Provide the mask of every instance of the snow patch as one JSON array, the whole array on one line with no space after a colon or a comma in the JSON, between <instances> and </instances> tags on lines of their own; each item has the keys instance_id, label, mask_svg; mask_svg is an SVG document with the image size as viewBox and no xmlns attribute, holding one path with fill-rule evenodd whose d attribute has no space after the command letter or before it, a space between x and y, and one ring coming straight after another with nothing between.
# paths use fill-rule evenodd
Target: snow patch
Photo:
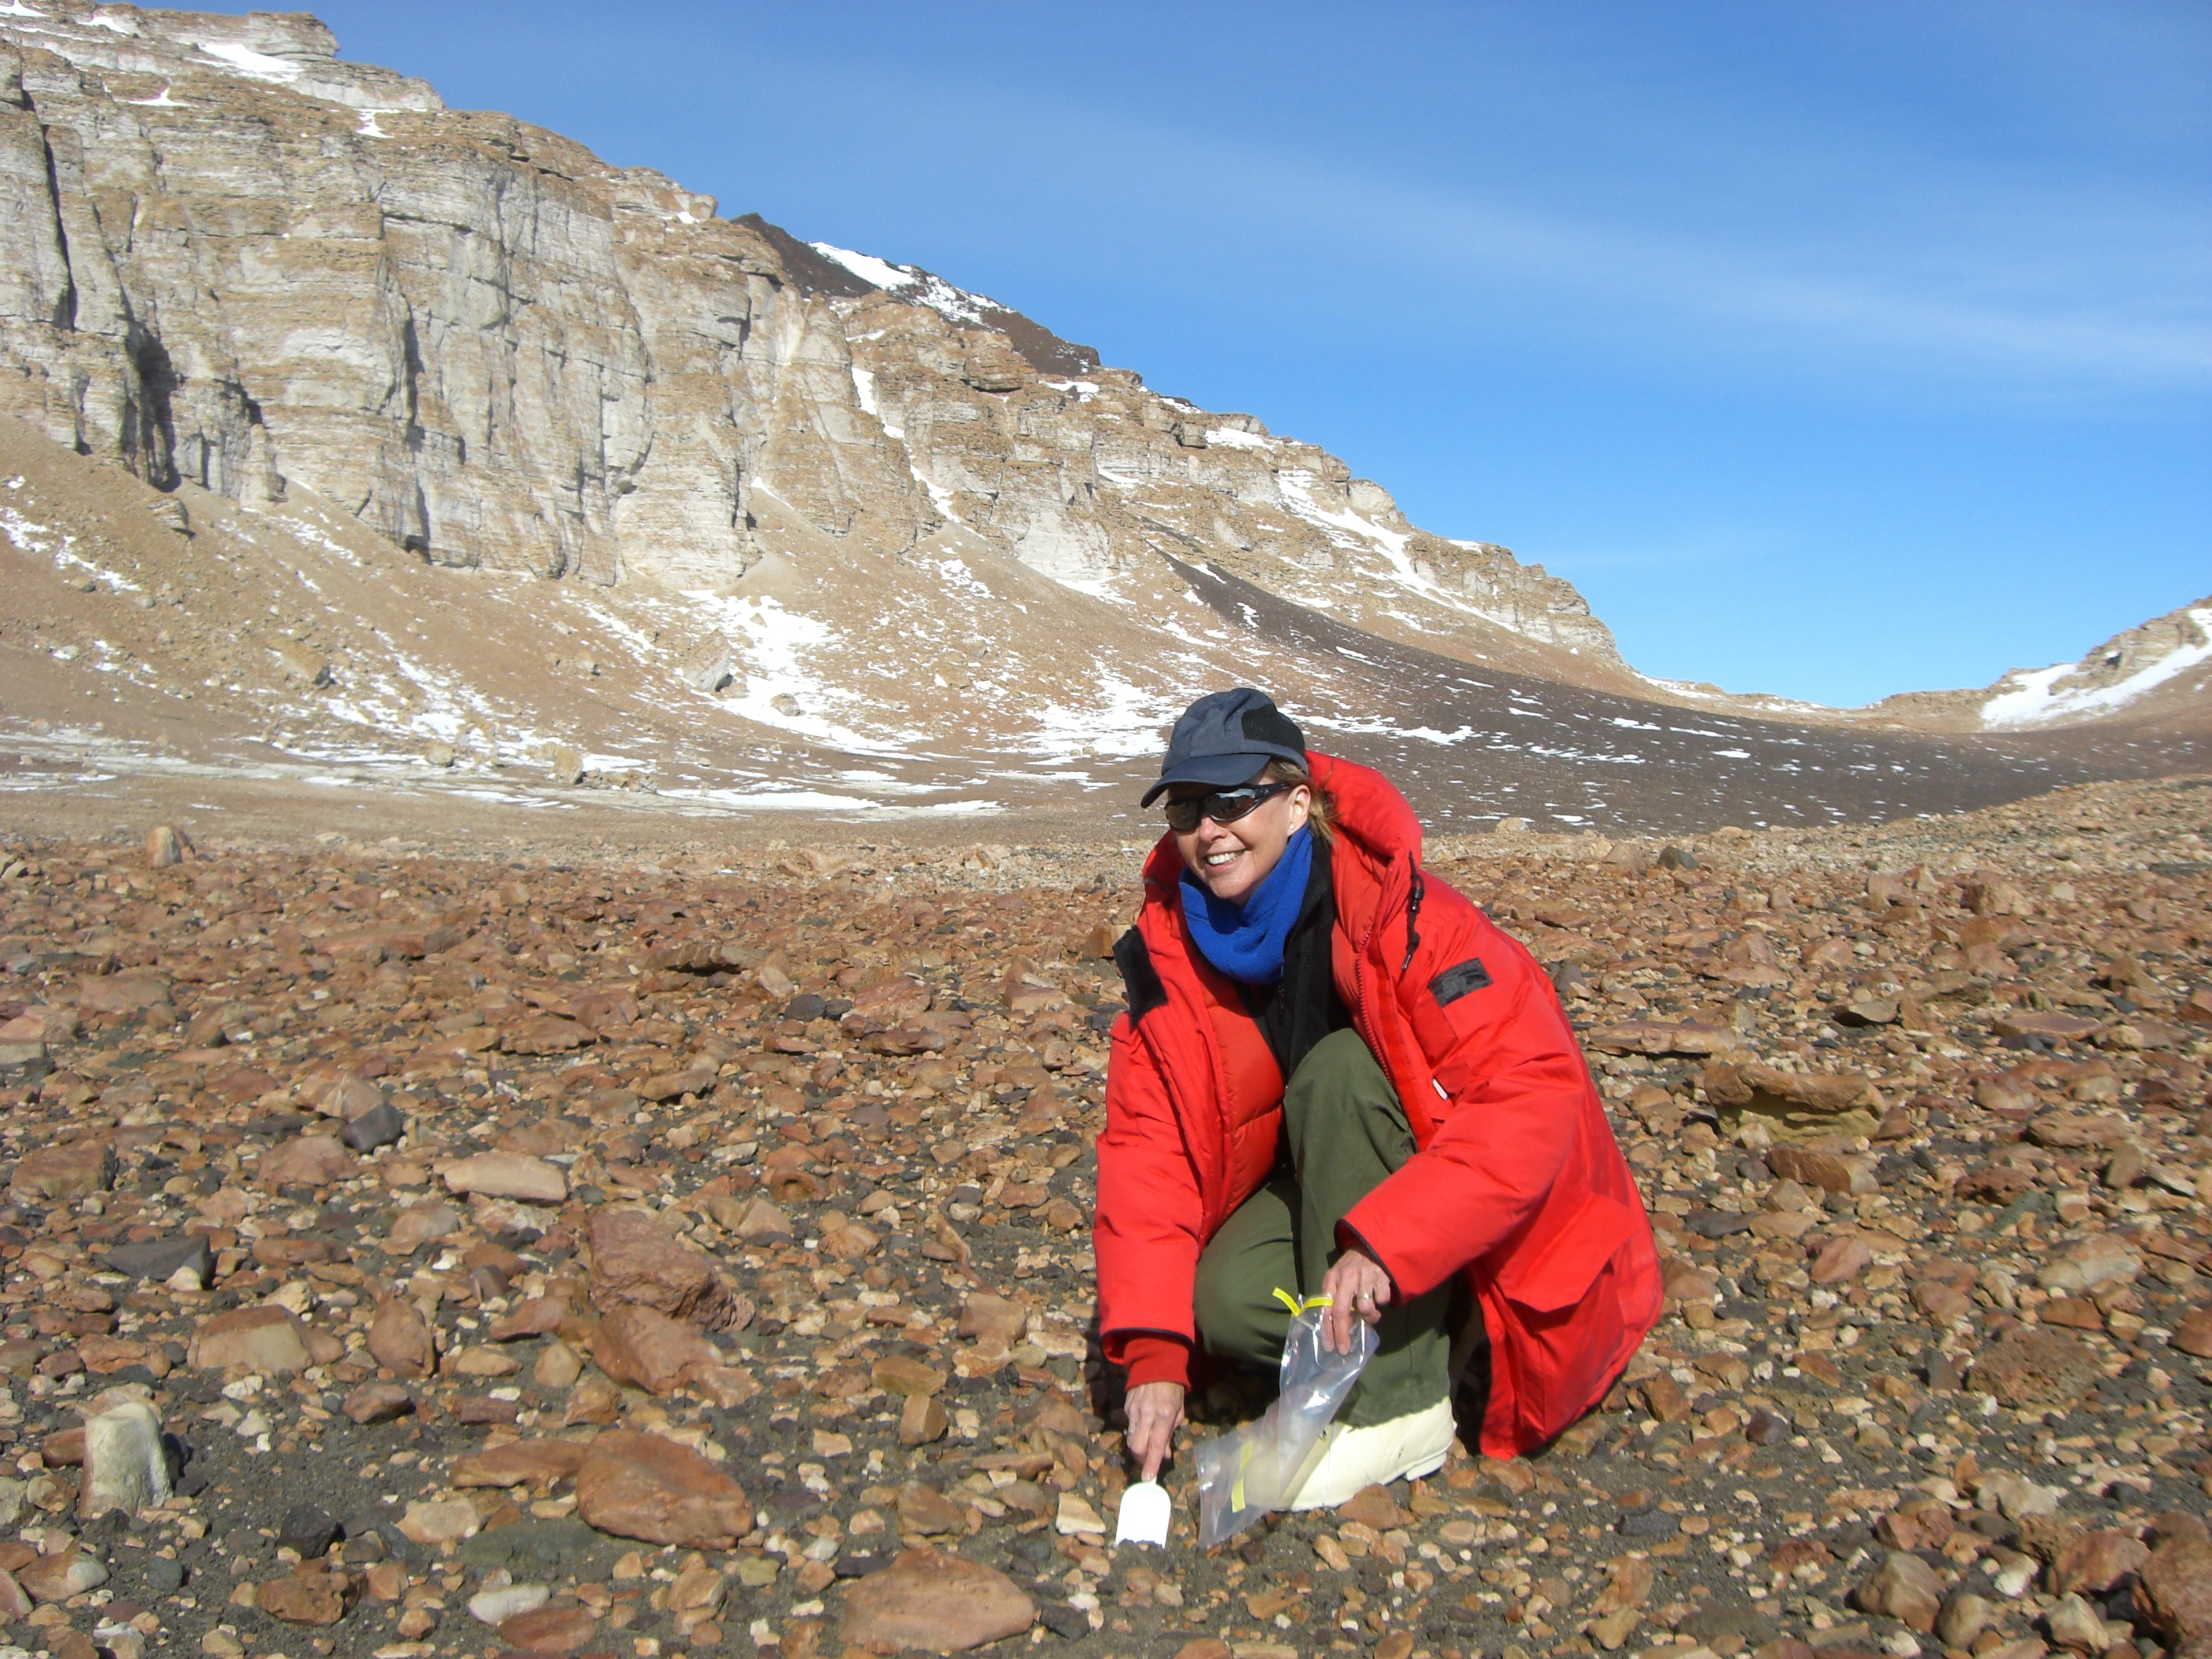
<instances>
[{"instance_id":1,"label":"snow patch","mask_svg":"<svg viewBox=\"0 0 2212 1659\"><path fill-rule=\"evenodd\" d=\"M852 366L851 372L860 406L863 411L872 416L877 416L878 412L875 394L875 377L872 372L856 365Z\"/></svg>"},{"instance_id":2,"label":"snow patch","mask_svg":"<svg viewBox=\"0 0 2212 1659\"><path fill-rule=\"evenodd\" d=\"M282 84L299 78L303 67L296 62L262 53L234 42L197 42L198 49L229 70L257 80Z\"/></svg>"},{"instance_id":3,"label":"snow patch","mask_svg":"<svg viewBox=\"0 0 2212 1659\"><path fill-rule=\"evenodd\" d=\"M913 272L870 255L841 248L819 241L810 244L814 251L878 289L895 292L911 284L917 279Z\"/></svg>"},{"instance_id":4,"label":"snow patch","mask_svg":"<svg viewBox=\"0 0 2212 1659\"><path fill-rule=\"evenodd\" d=\"M2060 690L2059 683L2080 672L2080 664L2068 663L2035 670L2014 671L1998 684L2002 689L1983 704L1980 722L1986 730L2044 723L2069 716L2110 712L2125 707L2161 684L2212 659L2212 606L2191 609L2186 614L2200 636L2197 643L2184 643L2112 684Z\"/></svg>"}]
</instances>

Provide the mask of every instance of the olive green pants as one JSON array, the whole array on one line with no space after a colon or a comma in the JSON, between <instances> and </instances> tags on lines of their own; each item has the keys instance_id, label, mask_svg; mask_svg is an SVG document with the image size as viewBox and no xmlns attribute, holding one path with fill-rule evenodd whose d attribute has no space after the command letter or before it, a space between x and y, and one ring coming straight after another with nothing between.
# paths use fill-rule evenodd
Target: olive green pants
<instances>
[{"instance_id":1,"label":"olive green pants","mask_svg":"<svg viewBox=\"0 0 2212 1659\"><path fill-rule=\"evenodd\" d=\"M1414 1153L1415 1140L1391 1083L1355 1030L1335 1032L1312 1048L1288 1084L1284 1100L1285 1127L1296 1176L1264 1185L1233 1212L1203 1251L1195 1273L1194 1316L1202 1343L1211 1354L1277 1371L1291 1316L1276 1288L1303 1297L1320 1294L1325 1273L1339 1255L1336 1225L1355 1205ZM1384 1308L1376 1332L1380 1345L1337 1419L1352 1426L1368 1426L1431 1407L1449 1394L1452 1288L1449 1282L1408 1303L1395 1301Z\"/></svg>"}]
</instances>

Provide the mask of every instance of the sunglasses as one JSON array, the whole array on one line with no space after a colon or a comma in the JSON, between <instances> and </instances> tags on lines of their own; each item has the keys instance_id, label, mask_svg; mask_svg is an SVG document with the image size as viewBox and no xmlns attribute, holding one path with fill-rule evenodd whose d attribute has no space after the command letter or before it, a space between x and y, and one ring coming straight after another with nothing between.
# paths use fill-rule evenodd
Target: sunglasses
<instances>
[{"instance_id":1,"label":"sunglasses","mask_svg":"<svg viewBox=\"0 0 2212 1659\"><path fill-rule=\"evenodd\" d=\"M1169 829L1180 835L1196 831L1203 817L1224 825L1237 821L1274 796L1299 786L1287 782L1279 782L1260 787L1245 787L1168 801L1164 812Z\"/></svg>"}]
</instances>

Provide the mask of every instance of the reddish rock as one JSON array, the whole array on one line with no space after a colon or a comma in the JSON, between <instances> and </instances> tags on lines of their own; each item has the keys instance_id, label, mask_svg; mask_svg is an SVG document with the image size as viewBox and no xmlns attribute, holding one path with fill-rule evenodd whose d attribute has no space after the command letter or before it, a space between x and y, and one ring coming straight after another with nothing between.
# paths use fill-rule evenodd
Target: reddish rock
<instances>
[{"instance_id":1,"label":"reddish rock","mask_svg":"<svg viewBox=\"0 0 2212 1659\"><path fill-rule=\"evenodd\" d=\"M369 1352L378 1364L400 1376L427 1377L435 1370L436 1354L431 1332L415 1305L402 1297L391 1295L380 1300L367 1337Z\"/></svg>"},{"instance_id":2,"label":"reddish rock","mask_svg":"<svg viewBox=\"0 0 2212 1659\"><path fill-rule=\"evenodd\" d=\"M616 1535L686 1548L726 1549L754 1527L754 1513L739 1483L695 1451L654 1435L617 1430L597 1436L575 1477L577 1512L590 1526Z\"/></svg>"},{"instance_id":3,"label":"reddish rock","mask_svg":"<svg viewBox=\"0 0 2212 1659\"><path fill-rule=\"evenodd\" d=\"M414 1412L416 1407L411 1393L404 1386L395 1382L372 1382L361 1384L345 1396L341 1408L350 1421L363 1426L389 1421Z\"/></svg>"},{"instance_id":4,"label":"reddish rock","mask_svg":"<svg viewBox=\"0 0 2212 1659\"><path fill-rule=\"evenodd\" d=\"M264 1375L304 1371L313 1363L305 1327L285 1308L264 1305L232 1310L210 1318L198 1326L189 1351L189 1363L198 1368L223 1370L237 1368Z\"/></svg>"},{"instance_id":5,"label":"reddish rock","mask_svg":"<svg viewBox=\"0 0 2212 1659\"><path fill-rule=\"evenodd\" d=\"M653 1217L635 1209L600 1209L592 1214L588 1234L592 1256L591 1293L593 1304L606 1313L627 1304L640 1305L711 1330L740 1328L751 1307L732 1293L702 1254L675 1240Z\"/></svg>"},{"instance_id":6,"label":"reddish rock","mask_svg":"<svg viewBox=\"0 0 2212 1659\"><path fill-rule=\"evenodd\" d=\"M2182 1318L2173 1329L2171 1340L2172 1346L2181 1352L2199 1358L2212 1358L2212 1308L2197 1308L2191 1310Z\"/></svg>"},{"instance_id":7,"label":"reddish rock","mask_svg":"<svg viewBox=\"0 0 2212 1659\"><path fill-rule=\"evenodd\" d=\"M457 1488L501 1487L574 1478L587 1456L587 1445L574 1442L541 1439L516 1441L456 1458L450 1469L450 1483Z\"/></svg>"},{"instance_id":8,"label":"reddish rock","mask_svg":"<svg viewBox=\"0 0 2212 1659\"><path fill-rule=\"evenodd\" d=\"M933 1535L965 1531L966 1521L965 1510L933 1486L920 1481L908 1481L899 1489L896 1500L899 1529L904 1534Z\"/></svg>"},{"instance_id":9,"label":"reddish rock","mask_svg":"<svg viewBox=\"0 0 2212 1659\"><path fill-rule=\"evenodd\" d=\"M1406 1525L1408 1517L1382 1486L1370 1486L1358 1492L1337 1511L1347 1519L1370 1526L1379 1533Z\"/></svg>"},{"instance_id":10,"label":"reddish rock","mask_svg":"<svg viewBox=\"0 0 2212 1659\"><path fill-rule=\"evenodd\" d=\"M993 1335L1010 1345L1018 1340L1027 1329L1030 1317L1030 1307L1021 1300L973 1291L963 1302L957 1334L972 1340Z\"/></svg>"},{"instance_id":11,"label":"reddish rock","mask_svg":"<svg viewBox=\"0 0 2212 1659\"><path fill-rule=\"evenodd\" d=\"M525 1652L564 1654L574 1652L589 1644L597 1630L597 1620L587 1608L580 1606L545 1607L512 1616L499 1623L496 1632L503 1642Z\"/></svg>"},{"instance_id":12,"label":"reddish rock","mask_svg":"<svg viewBox=\"0 0 2212 1659\"><path fill-rule=\"evenodd\" d=\"M264 1613L287 1623L312 1626L331 1626L340 1622L347 1610L348 1577L342 1572L313 1571L263 1583L255 1587L255 1606Z\"/></svg>"},{"instance_id":13,"label":"reddish rock","mask_svg":"<svg viewBox=\"0 0 2212 1659\"><path fill-rule=\"evenodd\" d=\"M2057 1331L2026 1328L2014 1331L1976 1358L1972 1372L1976 1384L2010 1407L2069 1405L2089 1390L2104 1375L2095 1356L2077 1340Z\"/></svg>"},{"instance_id":14,"label":"reddish rock","mask_svg":"<svg viewBox=\"0 0 2212 1659\"><path fill-rule=\"evenodd\" d=\"M1933 1568L1916 1555L1899 1549L1891 1553L1882 1565L1860 1585L1854 1597L1856 1605L1866 1613L1895 1618L1918 1632L1931 1632L1943 1601L1943 1583Z\"/></svg>"},{"instance_id":15,"label":"reddish rock","mask_svg":"<svg viewBox=\"0 0 2212 1659\"><path fill-rule=\"evenodd\" d=\"M493 1152L459 1159L442 1170L441 1177L450 1193L512 1199L532 1204L557 1204L567 1199L567 1181L560 1167L523 1153Z\"/></svg>"},{"instance_id":16,"label":"reddish rock","mask_svg":"<svg viewBox=\"0 0 2212 1659\"><path fill-rule=\"evenodd\" d=\"M506 1030L500 1045L508 1054L521 1055L543 1055L565 1053L598 1042L598 1033L580 1022L555 1016L546 1016L524 1021Z\"/></svg>"},{"instance_id":17,"label":"reddish rock","mask_svg":"<svg viewBox=\"0 0 2212 1659\"><path fill-rule=\"evenodd\" d=\"M1809 1267L1809 1276L1815 1284L1829 1285L1847 1281L1872 1264L1872 1254L1866 1243L1856 1237L1847 1236L1830 1240L1820 1251Z\"/></svg>"},{"instance_id":18,"label":"reddish rock","mask_svg":"<svg viewBox=\"0 0 2212 1659\"><path fill-rule=\"evenodd\" d=\"M929 1550L902 1551L890 1567L857 1581L847 1593L839 1638L845 1644L878 1651L915 1647L934 1652L963 1651L1028 1631L1036 1614L1030 1598L1006 1576L964 1558Z\"/></svg>"},{"instance_id":19,"label":"reddish rock","mask_svg":"<svg viewBox=\"0 0 2212 1659\"><path fill-rule=\"evenodd\" d=\"M10 1182L10 1196L18 1203L46 1204L74 1200L112 1187L117 1165L112 1145L103 1140L82 1139L66 1145L43 1148L25 1157L16 1166Z\"/></svg>"},{"instance_id":20,"label":"reddish rock","mask_svg":"<svg viewBox=\"0 0 2212 1659\"><path fill-rule=\"evenodd\" d=\"M2051 1577L2053 1592L2062 1595L2080 1591L2104 1595L2130 1574L2140 1571L2149 1557L2148 1547L2129 1534L2111 1530L2100 1530L2085 1534L2058 1554L2051 1564Z\"/></svg>"},{"instance_id":21,"label":"reddish rock","mask_svg":"<svg viewBox=\"0 0 2212 1659\"><path fill-rule=\"evenodd\" d=\"M324 1188L358 1173L358 1162L335 1136L300 1135L283 1141L262 1156L254 1172L258 1182L268 1187L300 1186Z\"/></svg>"},{"instance_id":22,"label":"reddish rock","mask_svg":"<svg viewBox=\"0 0 2212 1659\"><path fill-rule=\"evenodd\" d=\"M902 1355L887 1355L875 1362L870 1376L875 1386L887 1392L907 1398L933 1395L943 1389L947 1380L947 1372Z\"/></svg>"},{"instance_id":23,"label":"reddish rock","mask_svg":"<svg viewBox=\"0 0 2212 1659\"><path fill-rule=\"evenodd\" d=\"M2212 1653L2212 1545L2199 1532L2195 1535L2183 1534L2162 1542L2154 1550L2138 1575L2137 1595L2149 1613L2152 1627L2179 1659L2199 1659Z\"/></svg>"},{"instance_id":24,"label":"reddish rock","mask_svg":"<svg viewBox=\"0 0 2212 1659\"><path fill-rule=\"evenodd\" d=\"M663 1396L682 1385L690 1368L718 1364L722 1358L697 1330L644 1306L621 1306L594 1328L591 1340L592 1358L610 1377Z\"/></svg>"}]
</instances>

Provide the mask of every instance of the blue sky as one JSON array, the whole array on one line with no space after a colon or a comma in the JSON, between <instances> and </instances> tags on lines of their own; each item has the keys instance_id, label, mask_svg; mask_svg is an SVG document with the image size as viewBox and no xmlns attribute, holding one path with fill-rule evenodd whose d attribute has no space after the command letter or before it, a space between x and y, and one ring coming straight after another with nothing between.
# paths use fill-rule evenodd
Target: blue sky
<instances>
[{"instance_id":1,"label":"blue sky","mask_svg":"<svg viewBox=\"0 0 2212 1659\"><path fill-rule=\"evenodd\" d=\"M2200 4L1475 4L1449 7L582 4L324 0L347 55L424 76L455 106L505 109L794 231L939 271L1143 373L1151 385L1324 445L1387 486L1424 528L1501 542L1578 584L1645 672L1848 703L2058 659L2212 588L2212 9Z\"/></svg>"}]
</instances>

